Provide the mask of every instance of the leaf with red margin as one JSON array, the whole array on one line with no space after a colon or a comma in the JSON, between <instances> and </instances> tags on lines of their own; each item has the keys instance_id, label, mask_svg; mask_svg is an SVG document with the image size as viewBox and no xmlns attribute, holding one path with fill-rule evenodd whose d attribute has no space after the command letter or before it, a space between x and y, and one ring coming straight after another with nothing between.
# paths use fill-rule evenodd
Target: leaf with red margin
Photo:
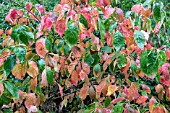
<instances>
[{"instance_id":1,"label":"leaf with red margin","mask_svg":"<svg viewBox=\"0 0 170 113\"><path fill-rule=\"evenodd\" d=\"M166 49L166 59L169 60L170 58L170 49Z\"/></svg>"},{"instance_id":2,"label":"leaf with red margin","mask_svg":"<svg viewBox=\"0 0 170 113\"><path fill-rule=\"evenodd\" d=\"M2 96L4 89L3 83L1 81L0 83L0 98Z\"/></svg>"},{"instance_id":3,"label":"leaf with red margin","mask_svg":"<svg viewBox=\"0 0 170 113\"><path fill-rule=\"evenodd\" d=\"M90 87L86 84L84 84L80 91L79 96L81 99L81 100L85 100L88 94L89 88Z\"/></svg>"},{"instance_id":4,"label":"leaf with red margin","mask_svg":"<svg viewBox=\"0 0 170 113\"><path fill-rule=\"evenodd\" d=\"M170 87L168 87L164 90L166 90L166 95L169 101L170 101Z\"/></svg>"},{"instance_id":5,"label":"leaf with red margin","mask_svg":"<svg viewBox=\"0 0 170 113\"><path fill-rule=\"evenodd\" d=\"M78 73L74 70L71 75L71 83L75 86L79 85L78 84Z\"/></svg>"},{"instance_id":6,"label":"leaf with red margin","mask_svg":"<svg viewBox=\"0 0 170 113\"><path fill-rule=\"evenodd\" d=\"M17 79L22 80L23 80L24 76L25 78L26 70L26 64L16 64L12 70L12 73Z\"/></svg>"},{"instance_id":7,"label":"leaf with red margin","mask_svg":"<svg viewBox=\"0 0 170 113\"><path fill-rule=\"evenodd\" d=\"M44 58L46 54L48 51L45 46L45 39L44 38L40 38L36 43L36 47L35 47L37 54L41 57L39 58Z\"/></svg>"},{"instance_id":8,"label":"leaf with red margin","mask_svg":"<svg viewBox=\"0 0 170 113\"><path fill-rule=\"evenodd\" d=\"M19 98L19 100L18 100L21 105L23 101L27 95L27 93L22 91L23 90L18 90Z\"/></svg>"},{"instance_id":9,"label":"leaf with red margin","mask_svg":"<svg viewBox=\"0 0 170 113\"><path fill-rule=\"evenodd\" d=\"M158 106L154 108L152 112L153 113L165 113L165 111L162 107Z\"/></svg>"},{"instance_id":10,"label":"leaf with red margin","mask_svg":"<svg viewBox=\"0 0 170 113\"><path fill-rule=\"evenodd\" d=\"M16 10L14 9L10 9L9 13L8 14L10 18L14 20L15 19L17 18L17 14L18 15Z\"/></svg>"},{"instance_id":11,"label":"leaf with red margin","mask_svg":"<svg viewBox=\"0 0 170 113\"><path fill-rule=\"evenodd\" d=\"M66 29L66 19L62 19L58 21L57 20L55 28L56 32L61 36L59 37L62 37Z\"/></svg>"},{"instance_id":12,"label":"leaf with red margin","mask_svg":"<svg viewBox=\"0 0 170 113\"><path fill-rule=\"evenodd\" d=\"M57 83L57 85L58 85L61 97L63 100L63 89L60 84Z\"/></svg>"},{"instance_id":13,"label":"leaf with red margin","mask_svg":"<svg viewBox=\"0 0 170 113\"><path fill-rule=\"evenodd\" d=\"M139 104L145 103L148 98L147 96L141 96L137 99L136 103Z\"/></svg>"},{"instance_id":14,"label":"leaf with red margin","mask_svg":"<svg viewBox=\"0 0 170 113\"><path fill-rule=\"evenodd\" d=\"M27 71L28 75L34 78L37 77L38 73L39 73L38 68L36 62L32 61L29 61L28 65L29 63L29 68L27 68Z\"/></svg>"},{"instance_id":15,"label":"leaf with red margin","mask_svg":"<svg viewBox=\"0 0 170 113\"><path fill-rule=\"evenodd\" d=\"M162 75L160 79L160 82L165 85L168 86L170 86L170 78L167 79L166 76Z\"/></svg>"}]
</instances>

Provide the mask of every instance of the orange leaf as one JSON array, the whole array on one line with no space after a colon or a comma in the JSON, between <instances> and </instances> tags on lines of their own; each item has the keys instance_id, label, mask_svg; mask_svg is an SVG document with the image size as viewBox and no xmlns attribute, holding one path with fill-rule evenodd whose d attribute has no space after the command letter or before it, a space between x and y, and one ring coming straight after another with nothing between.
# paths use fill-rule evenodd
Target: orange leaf
<instances>
[{"instance_id":1,"label":"orange leaf","mask_svg":"<svg viewBox=\"0 0 170 113\"><path fill-rule=\"evenodd\" d=\"M138 89L135 82L132 82L130 88L128 88L129 94L129 98L127 98L131 101L137 98L138 98L139 94L138 91Z\"/></svg>"},{"instance_id":2,"label":"orange leaf","mask_svg":"<svg viewBox=\"0 0 170 113\"><path fill-rule=\"evenodd\" d=\"M81 99L81 100L85 100L88 94L89 88L90 87L86 84L84 84L80 91L79 96Z\"/></svg>"},{"instance_id":3,"label":"orange leaf","mask_svg":"<svg viewBox=\"0 0 170 113\"><path fill-rule=\"evenodd\" d=\"M78 82L78 73L74 70L71 75L71 81L73 85L77 86Z\"/></svg>"},{"instance_id":4,"label":"orange leaf","mask_svg":"<svg viewBox=\"0 0 170 113\"><path fill-rule=\"evenodd\" d=\"M0 29L0 35L2 35L4 33L2 29Z\"/></svg>"},{"instance_id":5,"label":"orange leaf","mask_svg":"<svg viewBox=\"0 0 170 113\"><path fill-rule=\"evenodd\" d=\"M26 64L16 64L12 70L12 73L17 79L22 80L23 80L24 76L25 78L26 70Z\"/></svg>"},{"instance_id":6,"label":"orange leaf","mask_svg":"<svg viewBox=\"0 0 170 113\"><path fill-rule=\"evenodd\" d=\"M2 96L4 89L3 83L1 81L0 83L0 96Z\"/></svg>"},{"instance_id":7,"label":"orange leaf","mask_svg":"<svg viewBox=\"0 0 170 113\"><path fill-rule=\"evenodd\" d=\"M166 59L169 60L170 58L170 49L166 49Z\"/></svg>"},{"instance_id":8,"label":"orange leaf","mask_svg":"<svg viewBox=\"0 0 170 113\"><path fill-rule=\"evenodd\" d=\"M150 113L155 113L153 112L154 104L155 100L156 101L154 97L152 95L152 98L150 99L148 104Z\"/></svg>"},{"instance_id":9,"label":"orange leaf","mask_svg":"<svg viewBox=\"0 0 170 113\"><path fill-rule=\"evenodd\" d=\"M36 62L32 61L29 61L29 68L27 68L27 71L28 75L34 78L38 75L38 68Z\"/></svg>"},{"instance_id":10,"label":"orange leaf","mask_svg":"<svg viewBox=\"0 0 170 113\"><path fill-rule=\"evenodd\" d=\"M34 78L30 81L31 90L34 91L37 85L37 78L38 77Z\"/></svg>"},{"instance_id":11,"label":"orange leaf","mask_svg":"<svg viewBox=\"0 0 170 113\"><path fill-rule=\"evenodd\" d=\"M38 55L42 58L44 58L46 54L48 51L45 46L45 39L44 38L40 38L36 43L36 47L35 48Z\"/></svg>"},{"instance_id":12,"label":"orange leaf","mask_svg":"<svg viewBox=\"0 0 170 113\"><path fill-rule=\"evenodd\" d=\"M124 14L122 10L123 9L117 8L116 9L116 19L120 21L122 21L124 18Z\"/></svg>"},{"instance_id":13,"label":"orange leaf","mask_svg":"<svg viewBox=\"0 0 170 113\"><path fill-rule=\"evenodd\" d=\"M109 84L108 89L106 96L109 96L113 94L118 88L116 85L110 85Z\"/></svg>"},{"instance_id":14,"label":"orange leaf","mask_svg":"<svg viewBox=\"0 0 170 113\"><path fill-rule=\"evenodd\" d=\"M159 93L163 90L163 86L160 84L158 84L155 88L156 92Z\"/></svg>"}]
</instances>

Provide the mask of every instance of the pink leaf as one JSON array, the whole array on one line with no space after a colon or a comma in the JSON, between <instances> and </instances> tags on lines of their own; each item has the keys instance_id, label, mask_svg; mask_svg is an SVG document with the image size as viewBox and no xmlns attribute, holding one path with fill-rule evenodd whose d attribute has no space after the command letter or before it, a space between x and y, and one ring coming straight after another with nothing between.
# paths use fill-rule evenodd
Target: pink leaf
<instances>
[{"instance_id":1,"label":"pink leaf","mask_svg":"<svg viewBox=\"0 0 170 113\"><path fill-rule=\"evenodd\" d=\"M36 99L37 101L35 94L36 93L29 93L26 98L25 104L26 108L30 108L32 106L36 105Z\"/></svg>"},{"instance_id":2,"label":"pink leaf","mask_svg":"<svg viewBox=\"0 0 170 113\"><path fill-rule=\"evenodd\" d=\"M42 87L46 87L47 85L46 70L44 69L42 73L41 78L42 79L41 82Z\"/></svg>"},{"instance_id":3,"label":"pink leaf","mask_svg":"<svg viewBox=\"0 0 170 113\"><path fill-rule=\"evenodd\" d=\"M64 19L57 21L55 28L56 32L61 36L59 37L62 37L66 29L66 20Z\"/></svg>"},{"instance_id":4,"label":"pink leaf","mask_svg":"<svg viewBox=\"0 0 170 113\"><path fill-rule=\"evenodd\" d=\"M32 3L30 2L28 2L25 7L26 7L27 10L31 10L32 8Z\"/></svg>"},{"instance_id":5,"label":"pink leaf","mask_svg":"<svg viewBox=\"0 0 170 113\"><path fill-rule=\"evenodd\" d=\"M37 54L42 58L44 58L46 54L48 51L45 46L45 39L44 38L40 38L36 43L36 48L35 46Z\"/></svg>"},{"instance_id":6,"label":"pink leaf","mask_svg":"<svg viewBox=\"0 0 170 113\"><path fill-rule=\"evenodd\" d=\"M104 14L105 18L109 18L114 12L115 10L115 8L107 8L104 10Z\"/></svg>"},{"instance_id":7,"label":"pink leaf","mask_svg":"<svg viewBox=\"0 0 170 113\"><path fill-rule=\"evenodd\" d=\"M61 89L63 89L60 84L57 83L58 85L61 97L63 100L63 90Z\"/></svg>"},{"instance_id":8,"label":"pink leaf","mask_svg":"<svg viewBox=\"0 0 170 113\"><path fill-rule=\"evenodd\" d=\"M143 6L139 4L135 4L137 5L134 5L131 9L132 12L136 12L137 14L141 14L142 9L143 11Z\"/></svg>"},{"instance_id":9,"label":"pink leaf","mask_svg":"<svg viewBox=\"0 0 170 113\"><path fill-rule=\"evenodd\" d=\"M77 86L78 82L78 73L74 70L71 75L71 81L73 85Z\"/></svg>"},{"instance_id":10,"label":"pink leaf","mask_svg":"<svg viewBox=\"0 0 170 113\"><path fill-rule=\"evenodd\" d=\"M161 26L160 22L158 22L155 27L153 31L154 34L157 34L160 30Z\"/></svg>"}]
</instances>

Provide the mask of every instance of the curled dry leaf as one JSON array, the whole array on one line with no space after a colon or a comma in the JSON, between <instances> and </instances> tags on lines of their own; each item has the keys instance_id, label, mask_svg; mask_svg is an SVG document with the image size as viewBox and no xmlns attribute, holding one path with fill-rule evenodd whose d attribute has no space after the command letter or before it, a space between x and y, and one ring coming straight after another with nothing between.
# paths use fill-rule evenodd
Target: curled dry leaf
<instances>
[{"instance_id":1,"label":"curled dry leaf","mask_svg":"<svg viewBox=\"0 0 170 113\"><path fill-rule=\"evenodd\" d=\"M48 51L45 46L45 39L44 38L40 38L36 43L36 47L35 48L38 55L42 58L44 58L46 54Z\"/></svg>"},{"instance_id":2,"label":"curled dry leaf","mask_svg":"<svg viewBox=\"0 0 170 113\"><path fill-rule=\"evenodd\" d=\"M26 70L26 64L25 63L23 64L16 64L12 70L12 73L17 79L22 80L23 80L24 76L25 78Z\"/></svg>"},{"instance_id":3,"label":"curled dry leaf","mask_svg":"<svg viewBox=\"0 0 170 113\"><path fill-rule=\"evenodd\" d=\"M29 61L28 65L29 63L29 68L28 66L27 71L28 75L32 77L33 78L37 77L38 73L39 73L38 68L36 62L32 61Z\"/></svg>"}]
</instances>

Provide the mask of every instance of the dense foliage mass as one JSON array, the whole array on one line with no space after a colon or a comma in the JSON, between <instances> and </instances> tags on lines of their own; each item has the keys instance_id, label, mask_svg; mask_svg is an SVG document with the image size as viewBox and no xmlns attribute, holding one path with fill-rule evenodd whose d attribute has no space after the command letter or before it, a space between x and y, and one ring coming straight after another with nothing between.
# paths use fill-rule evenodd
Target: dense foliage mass
<instances>
[{"instance_id":1,"label":"dense foliage mass","mask_svg":"<svg viewBox=\"0 0 170 113\"><path fill-rule=\"evenodd\" d=\"M122 6L120 1L102 0L62 0L54 8L52 12L51 8L45 9L46 1L43 5L37 4L35 0L28 2L24 6L16 1L11 0L12 4L16 4L17 8L11 8L5 18L4 27L0 29L0 81L0 103L1 111L5 113L16 112L14 113L55 112L101 113L166 113L170 112L170 29L169 6L161 1L147 0L144 2L131 2L124 0Z\"/></svg>"}]
</instances>

